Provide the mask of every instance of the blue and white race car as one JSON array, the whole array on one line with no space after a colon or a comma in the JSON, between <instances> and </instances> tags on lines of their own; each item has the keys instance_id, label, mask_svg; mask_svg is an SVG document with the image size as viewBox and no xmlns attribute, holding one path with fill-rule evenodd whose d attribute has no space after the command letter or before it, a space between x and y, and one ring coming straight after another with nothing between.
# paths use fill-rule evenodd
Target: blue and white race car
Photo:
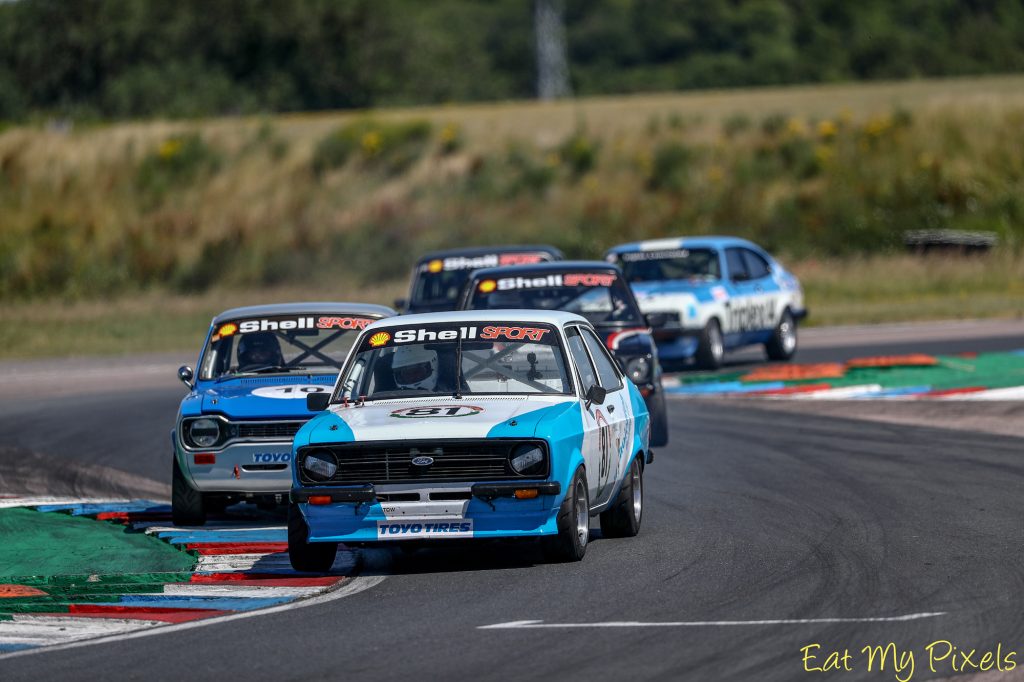
<instances>
[{"instance_id":1,"label":"blue and white race car","mask_svg":"<svg viewBox=\"0 0 1024 682\"><path fill-rule=\"evenodd\" d=\"M643 496L642 474L649 457L649 415L637 387L622 372L586 318L559 311L501 310L452 312L404 316L375 323L360 335L331 395L309 395L310 408L326 408L295 434L288 538L291 563L299 571L325 571L331 566L339 543L385 543L470 538L539 537L549 558L579 561L586 551L591 516L599 515L604 536L635 536L641 524Z\"/></svg>"},{"instance_id":2,"label":"blue and white race car","mask_svg":"<svg viewBox=\"0 0 1024 682\"><path fill-rule=\"evenodd\" d=\"M237 308L214 317L198 362L198 374L189 366L179 368L179 377L190 390L181 402L172 439L174 453L172 465L172 517L177 525L203 525L209 511L219 511L232 502L249 501L268 506L284 500L291 486L291 443L293 436L312 415L306 408L306 394L329 392L358 333L374 321L396 314L388 307L352 303L295 303Z\"/></svg>"},{"instance_id":3,"label":"blue and white race car","mask_svg":"<svg viewBox=\"0 0 1024 682\"><path fill-rule=\"evenodd\" d=\"M725 351L751 345L763 344L770 360L789 360L797 350L797 322L808 314L799 280L760 247L748 241L732 237L695 237L652 240L619 245L606 252L606 260L620 266L633 289L641 309L646 314L663 313L669 318L665 326L655 331L659 357L664 364L693 360L702 368L713 369L721 365Z\"/></svg>"}]
</instances>

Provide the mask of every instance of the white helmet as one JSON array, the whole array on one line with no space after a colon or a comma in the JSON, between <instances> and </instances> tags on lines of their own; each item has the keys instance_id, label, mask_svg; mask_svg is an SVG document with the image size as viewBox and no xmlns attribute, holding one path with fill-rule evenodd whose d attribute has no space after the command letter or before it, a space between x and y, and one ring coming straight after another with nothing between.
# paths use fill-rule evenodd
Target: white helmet
<instances>
[{"instance_id":1,"label":"white helmet","mask_svg":"<svg viewBox=\"0 0 1024 682\"><path fill-rule=\"evenodd\" d=\"M437 352L418 346L398 347L394 353L392 365L393 374L397 388L408 389L420 389L430 391L434 389L437 383L438 367Z\"/></svg>"}]
</instances>

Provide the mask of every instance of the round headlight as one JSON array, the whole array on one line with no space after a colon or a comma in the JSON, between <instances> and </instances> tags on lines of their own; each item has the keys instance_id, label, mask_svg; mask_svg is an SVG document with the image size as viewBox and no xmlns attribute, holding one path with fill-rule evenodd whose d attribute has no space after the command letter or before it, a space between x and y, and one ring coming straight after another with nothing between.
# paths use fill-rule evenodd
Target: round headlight
<instances>
[{"instance_id":1,"label":"round headlight","mask_svg":"<svg viewBox=\"0 0 1024 682\"><path fill-rule=\"evenodd\" d=\"M520 445L513 453L510 462L513 469L518 475L540 475L544 473L545 469L545 458L543 450L539 447L535 445Z\"/></svg>"},{"instance_id":2,"label":"round headlight","mask_svg":"<svg viewBox=\"0 0 1024 682\"><path fill-rule=\"evenodd\" d=\"M641 357L637 357L629 360L626 364L626 372L633 383L638 384L643 383L649 380L651 372L651 365L647 358Z\"/></svg>"},{"instance_id":3,"label":"round headlight","mask_svg":"<svg viewBox=\"0 0 1024 682\"><path fill-rule=\"evenodd\" d=\"M220 436L220 426L218 420L206 418L201 418L191 422L189 426L189 438L197 447L211 447L217 442Z\"/></svg>"},{"instance_id":4,"label":"round headlight","mask_svg":"<svg viewBox=\"0 0 1024 682\"><path fill-rule=\"evenodd\" d=\"M312 479L320 481L326 481L331 479L337 471L338 467L337 459L331 451L327 450L316 450L307 454L302 461L302 468Z\"/></svg>"}]
</instances>

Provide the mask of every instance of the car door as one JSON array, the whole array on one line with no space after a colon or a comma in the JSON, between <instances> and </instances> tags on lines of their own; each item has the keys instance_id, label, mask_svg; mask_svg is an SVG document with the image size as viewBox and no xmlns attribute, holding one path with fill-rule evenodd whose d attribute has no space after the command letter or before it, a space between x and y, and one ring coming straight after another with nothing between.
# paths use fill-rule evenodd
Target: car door
<instances>
[{"instance_id":1,"label":"car door","mask_svg":"<svg viewBox=\"0 0 1024 682\"><path fill-rule=\"evenodd\" d=\"M774 327L776 314L775 309L778 292L766 260L749 249L738 247L733 247L726 250L729 283L731 296L727 306L728 312L725 333L726 346L733 347L762 342L767 331Z\"/></svg>"},{"instance_id":2,"label":"car door","mask_svg":"<svg viewBox=\"0 0 1024 682\"><path fill-rule=\"evenodd\" d=\"M631 405L625 377L598 336L588 327L579 327L596 370L598 383L607 392L603 404L592 406L596 421L600 429L598 446L600 458L594 489L591 498L592 505L602 504L608 500L615 489L615 485L625 468L633 438L633 422Z\"/></svg>"},{"instance_id":3,"label":"car door","mask_svg":"<svg viewBox=\"0 0 1024 682\"><path fill-rule=\"evenodd\" d=\"M598 384L598 375L586 347L586 343L578 325L570 325L565 328L567 347L576 368L581 393L582 423L583 433L582 454L587 472L588 489L591 505L594 506L602 460L602 428L607 424L603 414L599 420L598 406L586 404L585 396L591 387Z\"/></svg>"},{"instance_id":4,"label":"car door","mask_svg":"<svg viewBox=\"0 0 1024 682\"><path fill-rule=\"evenodd\" d=\"M724 302L726 313L722 328L725 345L730 348L741 345L746 328L746 314L751 298L755 293L748 274L747 265L740 248L727 248L724 253L726 264L726 276L725 281L728 294L728 300Z\"/></svg>"},{"instance_id":5,"label":"car door","mask_svg":"<svg viewBox=\"0 0 1024 682\"><path fill-rule=\"evenodd\" d=\"M750 249L741 249L747 269L749 279L747 283L753 287L752 302L753 310L751 316L751 333L757 336L752 342L760 342L765 341L774 329L781 314L782 302L782 293L781 288L772 275L771 267L766 259L761 255Z\"/></svg>"}]
</instances>

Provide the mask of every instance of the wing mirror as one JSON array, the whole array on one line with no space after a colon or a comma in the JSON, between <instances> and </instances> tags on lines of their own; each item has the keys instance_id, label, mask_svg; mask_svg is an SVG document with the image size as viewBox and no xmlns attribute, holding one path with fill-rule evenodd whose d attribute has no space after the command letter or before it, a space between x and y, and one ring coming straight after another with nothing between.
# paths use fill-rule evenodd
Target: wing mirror
<instances>
[{"instance_id":1,"label":"wing mirror","mask_svg":"<svg viewBox=\"0 0 1024 682\"><path fill-rule=\"evenodd\" d=\"M321 412L327 409L330 402L331 394L332 393L324 391L325 392L308 393L306 397L306 407L309 412Z\"/></svg>"},{"instance_id":2,"label":"wing mirror","mask_svg":"<svg viewBox=\"0 0 1024 682\"><path fill-rule=\"evenodd\" d=\"M657 313L650 313L645 315L645 320L648 326L652 328L657 328L664 327L668 321L668 314L661 312Z\"/></svg>"},{"instance_id":3,"label":"wing mirror","mask_svg":"<svg viewBox=\"0 0 1024 682\"><path fill-rule=\"evenodd\" d=\"M585 395L586 403L585 407L589 409L592 404L600 405L604 403L607 393L606 389L594 383L588 390Z\"/></svg>"},{"instance_id":4,"label":"wing mirror","mask_svg":"<svg viewBox=\"0 0 1024 682\"><path fill-rule=\"evenodd\" d=\"M407 302L406 298L396 298L393 302L395 311L403 312L406 306Z\"/></svg>"},{"instance_id":5,"label":"wing mirror","mask_svg":"<svg viewBox=\"0 0 1024 682\"><path fill-rule=\"evenodd\" d=\"M192 368L186 365L183 365L178 369L177 374L178 377L191 391L194 387L193 379L194 377L194 373Z\"/></svg>"}]
</instances>

